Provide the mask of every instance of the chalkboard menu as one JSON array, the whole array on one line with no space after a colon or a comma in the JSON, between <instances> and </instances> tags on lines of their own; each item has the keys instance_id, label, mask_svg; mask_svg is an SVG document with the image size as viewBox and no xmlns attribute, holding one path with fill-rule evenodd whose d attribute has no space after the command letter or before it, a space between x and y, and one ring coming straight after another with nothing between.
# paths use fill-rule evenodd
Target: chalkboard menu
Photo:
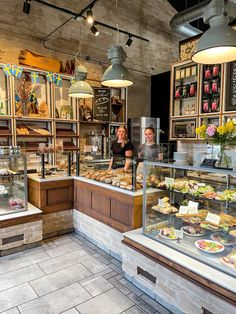
<instances>
[{"instance_id":1,"label":"chalkboard menu","mask_svg":"<svg viewBox=\"0 0 236 314\"><path fill-rule=\"evenodd\" d=\"M228 71L227 84L228 88L227 95L227 99L225 109L225 111L236 111L236 61L229 63L228 68L229 66Z\"/></svg>"},{"instance_id":2,"label":"chalkboard menu","mask_svg":"<svg viewBox=\"0 0 236 314\"><path fill-rule=\"evenodd\" d=\"M101 120L99 121L109 122L110 120L110 88L94 88L94 104L93 113L94 119Z\"/></svg>"}]
</instances>

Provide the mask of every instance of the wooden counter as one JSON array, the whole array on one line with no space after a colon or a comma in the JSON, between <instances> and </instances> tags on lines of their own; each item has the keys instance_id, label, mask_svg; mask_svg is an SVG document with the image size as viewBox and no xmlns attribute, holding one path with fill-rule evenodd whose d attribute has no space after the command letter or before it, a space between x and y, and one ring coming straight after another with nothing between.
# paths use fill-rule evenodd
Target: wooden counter
<instances>
[{"instance_id":1,"label":"wooden counter","mask_svg":"<svg viewBox=\"0 0 236 314\"><path fill-rule=\"evenodd\" d=\"M113 186L80 177L76 177L74 183L74 208L79 211L121 232L124 232L141 227L142 223L142 201L143 203L142 191L134 192L113 187ZM152 196L156 198L155 191Z\"/></svg>"}]
</instances>

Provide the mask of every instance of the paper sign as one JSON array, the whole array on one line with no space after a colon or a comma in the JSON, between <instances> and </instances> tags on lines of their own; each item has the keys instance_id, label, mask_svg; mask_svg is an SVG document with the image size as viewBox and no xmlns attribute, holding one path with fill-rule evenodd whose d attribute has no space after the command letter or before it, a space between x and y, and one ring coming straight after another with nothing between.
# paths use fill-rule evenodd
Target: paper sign
<instances>
[{"instance_id":1,"label":"paper sign","mask_svg":"<svg viewBox=\"0 0 236 314\"><path fill-rule=\"evenodd\" d=\"M165 183L168 185L173 185L174 183L174 178L166 177L165 178Z\"/></svg>"},{"instance_id":2,"label":"paper sign","mask_svg":"<svg viewBox=\"0 0 236 314\"><path fill-rule=\"evenodd\" d=\"M179 230L175 229L175 233L177 237L177 238L182 239L183 239L183 230Z\"/></svg>"},{"instance_id":3,"label":"paper sign","mask_svg":"<svg viewBox=\"0 0 236 314\"><path fill-rule=\"evenodd\" d=\"M188 207L193 208L197 210L198 210L199 203L198 202L194 202L190 200L189 199Z\"/></svg>"},{"instance_id":4,"label":"paper sign","mask_svg":"<svg viewBox=\"0 0 236 314\"><path fill-rule=\"evenodd\" d=\"M181 205L179 209L179 214L187 214L188 212L188 206L185 206Z\"/></svg>"},{"instance_id":5,"label":"paper sign","mask_svg":"<svg viewBox=\"0 0 236 314\"><path fill-rule=\"evenodd\" d=\"M207 215L206 220L207 222L217 225L219 225L220 221L220 216L209 212Z\"/></svg>"},{"instance_id":6,"label":"paper sign","mask_svg":"<svg viewBox=\"0 0 236 314\"><path fill-rule=\"evenodd\" d=\"M161 207L165 207L165 202L163 201L164 200L159 198L158 201L158 205Z\"/></svg>"}]
</instances>

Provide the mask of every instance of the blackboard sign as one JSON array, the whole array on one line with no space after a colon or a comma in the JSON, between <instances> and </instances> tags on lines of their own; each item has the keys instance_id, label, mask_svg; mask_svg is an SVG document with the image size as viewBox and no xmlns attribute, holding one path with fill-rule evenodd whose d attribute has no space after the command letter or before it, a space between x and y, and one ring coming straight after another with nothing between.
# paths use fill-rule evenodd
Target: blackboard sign
<instances>
[{"instance_id":1,"label":"blackboard sign","mask_svg":"<svg viewBox=\"0 0 236 314\"><path fill-rule=\"evenodd\" d=\"M93 113L94 119L101 120L99 121L109 122L110 120L110 88L94 88L94 96Z\"/></svg>"},{"instance_id":2,"label":"blackboard sign","mask_svg":"<svg viewBox=\"0 0 236 314\"><path fill-rule=\"evenodd\" d=\"M225 111L236 111L236 61L235 61L228 64L228 72L227 83L228 87L227 98L225 109Z\"/></svg>"},{"instance_id":3,"label":"blackboard sign","mask_svg":"<svg viewBox=\"0 0 236 314\"><path fill-rule=\"evenodd\" d=\"M201 165L201 166L206 167L215 168L215 166L217 159L204 159Z\"/></svg>"}]
</instances>

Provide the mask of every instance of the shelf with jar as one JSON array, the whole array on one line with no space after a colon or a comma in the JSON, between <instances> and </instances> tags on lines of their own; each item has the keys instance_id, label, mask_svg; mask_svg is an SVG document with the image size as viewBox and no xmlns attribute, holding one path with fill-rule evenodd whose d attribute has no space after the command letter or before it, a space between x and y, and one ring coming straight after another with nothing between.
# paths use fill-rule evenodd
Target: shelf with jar
<instances>
[{"instance_id":1,"label":"shelf with jar","mask_svg":"<svg viewBox=\"0 0 236 314\"><path fill-rule=\"evenodd\" d=\"M57 85L53 84L53 95L54 100L55 110L54 117L55 115L55 120L59 120L64 121L64 120L71 121L77 121L78 114L77 111L78 100L76 98L70 97L68 95L69 89L71 85L71 81L72 77L70 76L61 75L61 84Z\"/></svg>"},{"instance_id":2,"label":"shelf with jar","mask_svg":"<svg viewBox=\"0 0 236 314\"><path fill-rule=\"evenodd\" d=\"M197 118L177 118L175 119L171 119L170 122L170 134L169 136L170 140L183 139L189 139L194 140L192 139L197 139L196 131L195 131L198 124Z\"/></svg>"},{"instance_id":3,"label":"shelf with jar","mask_svg":"<svg viewBox=\"0 0 236 314\"><path fill-rule=\"evenodd\" d=\"M199 86L198 82L199 82L198 76L199 68L195 63L187 61L189 62L183 62L177 65L172 65L171 88L171 96L170 107L171 117L192 116L197 115L198 109L198 90Z\"/></svg>"},{"instance_id":4,"label":"shelf with jar","mask_svg":"<svg viewBox=\"0 0 236 314\"><path fill-rule=\"evenodd\" d=\"M201 82L200 99L199 114L220 113L222 108L221 104L223 99L222 93L223 89L223 81L222 77L223 65L216 64L214 65L205 65L201 66Z\"/></svg>"}]
</instances>

